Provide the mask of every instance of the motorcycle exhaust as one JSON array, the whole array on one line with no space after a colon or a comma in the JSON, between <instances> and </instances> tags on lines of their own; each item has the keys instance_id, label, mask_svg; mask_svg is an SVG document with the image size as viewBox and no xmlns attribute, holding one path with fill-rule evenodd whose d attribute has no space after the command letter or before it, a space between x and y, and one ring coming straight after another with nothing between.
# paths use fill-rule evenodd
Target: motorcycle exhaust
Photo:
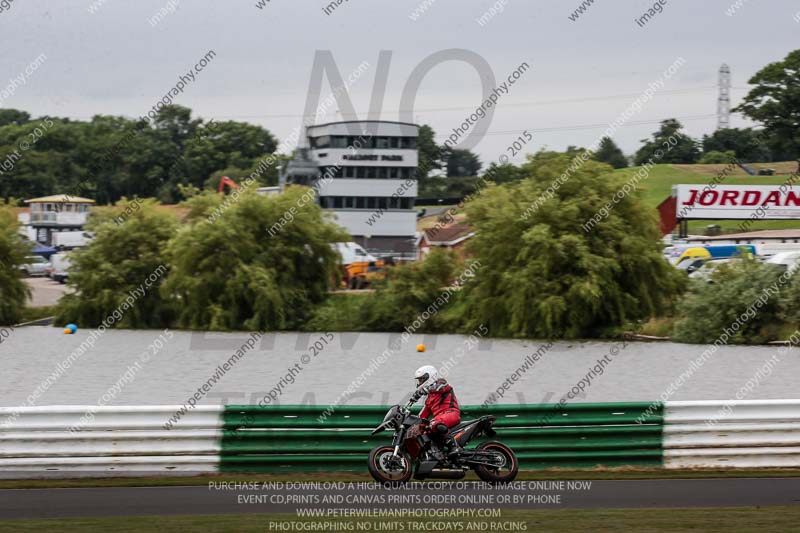
<instances>
[{"instance_id":1,"label":"motorcycle exhaust","mask_svg":"<svg viewBox=\"0 0 800 533\"><path fill-rule=\"evenodd\" d=\"M444 479L462 479L466 474L465 470L458 469L440 469L434 467L439 463L436 461L422 461L419 466L414 476L415 479L422 480L429 478Z\"/></svg>"},{"instance_id":2,"label":"motorcycle exhaust","mask_svg":"<svg viewBox=\"0 0 800 533\"><path fill-rule=\"evenodd\" d=\"M463 470L456 470L434 469L429 475L430 478L443 479L462 479L467 473Z\"/></svg>"}]
</instances>

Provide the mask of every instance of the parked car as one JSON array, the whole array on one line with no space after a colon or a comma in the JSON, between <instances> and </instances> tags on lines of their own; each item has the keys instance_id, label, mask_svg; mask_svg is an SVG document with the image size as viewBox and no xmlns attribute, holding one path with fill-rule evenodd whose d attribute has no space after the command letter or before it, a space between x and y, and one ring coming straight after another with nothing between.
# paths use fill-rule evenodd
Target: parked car
<instances>
[{"instance_id":1,"label":"parked car","mask_svg":"<svg viewBox=\"0 0 800 533\"><path fill-rule=\"evenodd\" d=\"M20 270L24 276L43 276L47 275L47 271L52 265L44 258L40 256L28 256L26 259L26 263L19 266Z\"/></svg>"},{"instance_id":2,"label":"parked car","mask_svg":"<svg viewBox=\"0 0 800 533\"><path fill-rule=\"evenodd\" d=\"M70 267L70 262L68 252L59 252L50 257L51 267L48 271L48 276L55 281L64 284L68 278L68 270Z\"/></svg>"}]
</instances>

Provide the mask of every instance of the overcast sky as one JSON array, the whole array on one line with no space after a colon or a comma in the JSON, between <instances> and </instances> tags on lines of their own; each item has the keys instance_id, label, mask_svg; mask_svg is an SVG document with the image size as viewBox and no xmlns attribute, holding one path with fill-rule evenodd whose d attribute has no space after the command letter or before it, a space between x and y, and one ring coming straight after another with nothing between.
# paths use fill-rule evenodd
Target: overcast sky
<instances>
[{"instance_id":1,"label":"overcast sky","mask_svg":"<svg viewBox=\"0 0 800 533\"><path fill-rule=\"evenodd\" d=\"M175 101L205 119L235 119L262 125L283 140L301 123L316 50L330 50L344 78L366 60L370 68L348 89L357 113L366 117L380 50L393 51L381 119L398 120L400 97L412 70L429 55L451 48L471 50L487 61L499 84L523 61L532 66L500 101L487 135L475 148L485 163L497 159L524 129L534 136L525 151L592 144L610 122L681 56L686 61L656 95L614 138L630 154L663 118L678 117L693 137L712 132L716 126L717 71L723 62L731 65L733 106L745 95L749 77L765 64L781 59L798 46L800 0L745 0L733 17L725 14L734 0L667 0L662 12L641 27L635 22L654 2L597 0L574 22L568 18L580 0L349 0L325 15L322 0L270 0L262 10L256 7L257 0L15 0L0 13L3 41L1 89L42 52L48 58L1 106L26 110L35 116L46 114L86 119L97 113L140 117L211 49L217 55ZM442 142L482 100L481 80L474 67L452 60L437 66L425 78L417 95L413 120L433 126ZM476 21L494 5L504 9L481 25ZM154 25L148 21L169 5L178 6ZM335 104L324 118L327 122L342 118ZM733 115L732 126L747 125L741 117ZM429 8L412 21L415 8ZM323 97L331 90L325 81Z\"/></svg>"}]
</instances>

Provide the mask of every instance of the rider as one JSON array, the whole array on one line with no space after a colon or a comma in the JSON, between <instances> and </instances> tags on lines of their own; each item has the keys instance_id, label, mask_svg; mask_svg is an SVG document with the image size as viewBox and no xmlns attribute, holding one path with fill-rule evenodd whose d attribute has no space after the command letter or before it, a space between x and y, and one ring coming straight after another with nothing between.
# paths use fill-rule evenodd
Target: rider
<instances>
[{"instance_id":1,"label":"rider","mask_svg":"<svg viewBox=\"0 0 800 533\"><path fill-rule=\"evenodd\" d=\"M460 423L461 417L458 401L452 388L444 378L440 378L437 369L429 364L416 369L415 378L417 389L412 395L409 403L415 403L422 395L427 395L424 407L418 416L425 418L432 417L429 428L432 437L441 444L446 444L449 449L448 457L454 456L461 452L461 448L452 436L448 436L445 443L445 437L450 429Z\"/></svg>"}]
</instances>

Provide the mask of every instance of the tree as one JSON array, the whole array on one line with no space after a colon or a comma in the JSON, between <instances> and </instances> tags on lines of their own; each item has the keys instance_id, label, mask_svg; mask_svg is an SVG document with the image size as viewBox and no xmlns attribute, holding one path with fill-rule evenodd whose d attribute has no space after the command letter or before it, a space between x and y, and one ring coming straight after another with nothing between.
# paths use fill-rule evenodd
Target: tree
<instances>
[{"instance_id":1,"label":"tree","mask_svg":"<svg viewBox=\"0 0 800 533\"><path fill-rule=\"evenodd\" d=\"M800 50L795 50L788 54L784 60L768 64L751 77L748 83L755 86L744 98L741 104L732 110L763 124L769 136L774 156L777 160L796 159L800 156L800 98L798 94L798 85L800 81Z\"/></svg>"},{"instance_id":2,"label":"tree","mask_svg":"<svg viewBox=\"0 0 800 533\"><path fill-rule=\"evenodd\" d=\"M319 207L305 195L314 194L310 188L292 186L281 195L265 196L246 192L235 201L214 193L206 192L191 198L188 203L201 205L205 215L217 213L215 220L198 215L179 231L167 249L171 269L162 291L166 298L180 303L178 326L194 329L228 330L232 329L267 330L298 328L309 316L313 306L323 301L334 284L338 271L338 256L330 244L350 239L339 227L330 222Z\"/></svg>"},{"instance_id":3,"label":"tree","mask_svg":"<svg viewBox=\"0 0 800 533\"><path fill-rule=\"evenodd\" d=\"M725 164L736 163L737 161L736 153L731 150L726 151L710 151L704 154L698 162L701 164Z\"/></svg>"},{"instance_id":4,"label":"tree","mask_svg":"<svg viewBox=\"0 0 800 533\"><path fill-rule=\"evenodd\" d=\"M768 293L766 289L775 286L780 287L779 278L782 272L779 268L753 260L742 260L732 264L724 264L714 269L711 279L713 283L693 281L685 297L678 306L678 313L681 318L675 323L673 337L680 342L699 343L710 343L715 341L726 328L734 333L727 343L762 343L777 339L781 325L778 319L781 310L781 295L775 295L769 298L750 315L746 312L755 302ZM741 324L737 329L730 326L735 323ZM747 320L738 320L745 315Z\"/></svg>"},{"instance_id":5,"label":"tree","mask_svg":"<svg viewBox=\"0 0 800 533\"><path fill-rule=\"evenodd\" d=\"M247 124L228 121L207 123L197 130L197 135L188 141L184 154L185 167L182 172L174 172L173 177L198 186L202 185L201 176L208 178L217 171L233 167L244 169L256 166L261 158L275 151L278 144L273 135L261 127Z\"/></svg>"},{"instance_id":6,"label":"tree","mask_svg":"<svg viewBox=\"0 0 800 533\"><path fill-rule=\"evenodd\" d=\"M602 217L606 205L626 182L626 177L609 174L610 166L590 160L570 174L569 179L552 186L572 162L567 155L542 152L531 158L528 177L513 185L489 186L466 206L467 216L476 233L467 248L482 265L472 283L464 286L469 329L485 324L494 336L547 338L554 337L585 337L667 310L682 287L681 275L662 256L655 211L640 198L638 191L626 196ZM587 230L585 224L597 217L601 219Z\"/></svg>"},{"instance_id":7,"label":"tree","mask_svg":"<svg viewBox=\"0 0 800 533\"><path fill-rule=\"evenodd\" d=\"M112 204L122 197L157 198L163 202L172 203L182 198L178 184L200 187L215 173L228 168L255 169L261 160L277 148L277 142L270 132L259 126L232 121L207 123L192 117L189 108L174 105L161 108L153 120L133 120L123 117L97 115L88 122L54 118L31 120L26 112L14 110L0 110L0 161L9 161L1 167L0 195L6 199L13 195L26 198L61 193L92 198L100 205ZM277 182L277 164L261 173L264 183ZM30 147L20 154L14 154L23 140L27 140Z\"/></svg>"},{"instance_id":8,"label":"tree","mask_svg":"<svg viewBox=\"0 0 800 533\"><path fill-rule=\"evenodd\" d=\"M736 128L727 128L717 130L710 135L704 135L702 142L703 152L706 154L713 151L720 152L733 151L736 157L742 162L767 162L772 160L770 150L761 133L749 128L740 129Z\"/></svg>"},{"instance_id":9,"label":"tree","mask_svg":"<svg viewBox=\"0 0 800 533\"><path fill-rule=\"evenodd\" d=\"M96 232L88 247L70 252L71 264L68 284L75 288L75 293L63 296L58 307L57 322L72 322L85 327L96 327L111 316L106 324L113 327L144 328L157 328L169 325L174 311L159 293L159 288L165 278L168 267L165 250L168 241L175 233L177 221L173 215L157 209L155 200L123 200L118 204L119 212L93 215L87 224L87 229ZM121 214L125 215L121 222L112 218Z\"/></svg>"},{"instance_id":10,"label":"tree","mask_svg":"<svg viewBox=\"0 0 800 533\"><path fill-rule=\"evenodd\" d=\"M469 150L461 149L446 149L447 173L447 177L466 177L477 176L482 166L478 156Z\"/></svg>"},{"instance_id":11,"label":"tree","mask_svg":"<svg viewBox=\"0 0 800 533\"><path fill-rule=\"evenodd\" d=\"M604 136L601 140L598 150L594 152L592 158L597 161L606 163L615 168L624 168L628 166L628 160L622 151L614 142L610 137Z\"/></svg>"},{"instance_id":12,"label":"tree","mask_svg":"<svg viewBox=\"0 0 800 533\"><path fill-rule=\"evenodd\" d=\"M423 179L429 177L430 173L436 170L440 170L443 166L441 160L441 147L435 143L435 131L428 125L423 125L419 128L417 141L418 157L417 177Z\"/></svg>"},{"instance_id":13,"label":"tree","mask_svg":"<svg viewBox=\"0 0 800 533\"><path fill-rule=\"evenodd\" d=\"M14 109L0 109L0 127L10 124L21 125L30 121L30 114L26 112Z\"/></svg>"},{"instance_id":14,"label":"tree","mask_svg":"<svg viewBox=\"0 0 800 533\"><path fill-rule=\"evenodd\" d=\"M497 184L510 183L518 181L524 177L524 172L522 168L509 163L504 163L499 165L492 161L484 173L483 177L488 180L490 180Z\"/></svg>"},{"instance_id":15,"label":"tree","mask_svg":"<svg viewBox=\"0 0 800 533\"><path fill-rule=\"evenodd\" d=\"M693 164L699 159L699 150L694 139L681 132L682 126L680 122L675 119L668 119L661 122L660 130L654 133L652 140L644 139L640 142L645 143L637 152L634 159L637 166L643 165L652 159L654 164L662 163Z\"/></svg>"},{"instance_id":16,"label":"tree","mask_svg":"<svg viewBox=\"0 0 800 533\"><path fill-rule=\"evenodd\" d=\"M424 313L433 302L443 294L443 287L450 285L457 273L459 263L453 251L435 249L423 261L395 267L388 270L386 279L376 282L376 291L362 306L361 321L368 331L401 331ZM438 312L428 318L419 330L424 332L445 331L446 313Z\"/></svg>"},{"instance_id":17,"label":"tree","mask_svg":"<svg viewBox=\"0 0 800 533\"><path fill-rule=\"evenodd\" d=\"M6 206L0 205L0 325L13 325L19 322L22 312L30 295L30 290L21 277L20 268L25 262L25 257L29 254L30 248L23 240L18 233L19 224L13 210Z\"/></svg>"}]
</instances>

